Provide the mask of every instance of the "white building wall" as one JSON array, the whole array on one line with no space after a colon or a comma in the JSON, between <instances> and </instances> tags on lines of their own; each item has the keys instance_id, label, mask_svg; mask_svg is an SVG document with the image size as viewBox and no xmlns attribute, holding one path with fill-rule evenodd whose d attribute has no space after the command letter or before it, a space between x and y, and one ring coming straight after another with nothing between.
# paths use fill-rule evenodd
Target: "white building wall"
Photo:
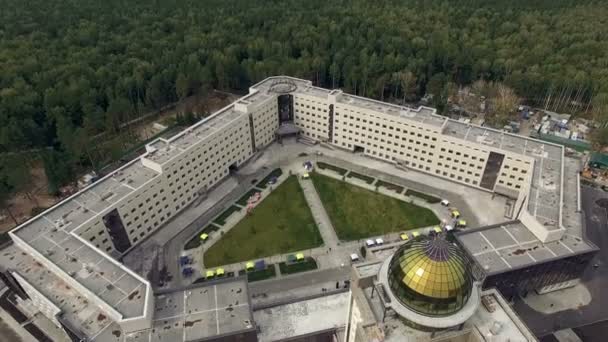
<instances>
[{"instance_id":1,"label":"white building wall","mask_svg":"<svg viewBox=\"0 0 608 342\"><path fill-rule=\"evenodd\" d=\"M273 96L256 107L250 110L252 118L256 149L260 149L271 143L274 139L276 130L279 128L278 107L278 102L277 97Z\"/></svg>"},{"instance_id":2,"label":"white building wall","mask_svg":"<svg viewBox=\"0 0 608 342\"><path fill-rule=\"evenodd\" d=\"M128 198L124 206L119 206L120 213L132 243L136 243L150 234L199 196L199 192L204 191L212 187L229 174L229 168L232 164L241 165L251 156L252 150L248 116L243 114L234 124L201 140L162 165L162 174L147 187L143 187Z\"/></svg>"},{"instance_id":3,"label":"white building wall","mask_svg":"<svg viewBox=\"0 0 608 342\"><path fill-rule=\"evenodd\" d=\"M325 141L329 140L329 103L327 100L314 96L303 94L294 94L294 123L302 130L301 134L309 138L316 140Z\"/></svg>"},{"instance_id":4,"label":"white building wall","mask_svg":"<svg viewBox=\"0 0 608 342\"><path fill-rule=\"evenodd\" d=\"M150 181L147 186L143 186L129 195L128 197L117 203L115 207L119 213L126 231L131 243L135 244L157 229L173 215L170 205L171 200L165 189L165 179L162 175ZM114 209L109 208L104 215Z\"/></svg>"},{"instance_id":5,"label":"white building wall","mask_svg":"<svg viewBox=\"0 0 608 342\"><path fill-rule=\"evenodd\" d=\"M84 239L88 241L97 248L107 253L111 253L114 249L114 246L102 220L102 215L97 215L92 219L84 224L78 229L76 233Z\"/></svg>"},{"instance_id":6,"label":"white building wall","mask_svg":"<svg viewBox=\"0 0 608 342\"><path fill-rule=\"evenodd\" d=\"M397 162L407 167L466 184L472 186L479 187L490 151L495 151L506 155L497 182L517 191L525 186L527 174L531 173L533 163L531 158L524 157L471 142L442 135L439 127L425 125L400 117L360 107L337 103L335 107L333 144L353 152L356 146L364 148L364 154L391 162Z\"/></svg>"},{"instance_id":7,"label":"white building wall","mask_svg":"<svg viewBox=\"0 0 608 342\"><path fill-rule=\"evenodd\" d=\"M10 272L13 276L19 283L26 293L30 298L31 302L39 311L56 325L61 328L61 326L56 317L61 312L60 308L55 305L36 289L27 281L16 272Z\"/></svg>"},{"instance_id":8,"label":"white building wall","mask_svg":"<svg viewBox=\"0 0 608 342\"><path fill-rule=\"evenodd\" d=\"M533 158L507 153L504 160L497 180L497 184L504 186L512 190L527 190L527 184L529 184L529 176L533 173L534 160Z\"/></svg>"}]
</instances>

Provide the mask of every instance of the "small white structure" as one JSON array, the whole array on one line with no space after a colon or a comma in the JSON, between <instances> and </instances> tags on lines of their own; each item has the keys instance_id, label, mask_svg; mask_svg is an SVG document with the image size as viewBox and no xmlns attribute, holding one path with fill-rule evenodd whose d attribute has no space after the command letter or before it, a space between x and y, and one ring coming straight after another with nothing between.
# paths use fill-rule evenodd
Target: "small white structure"
<instances>
[{"instance_id":1,"label":"small white structure","mask_svg":"<svg viewBox=\"0 0 608 342\"><path fill-rule=\"evenodd\" d=\"M375 241L370 239L366 240L366 245L367 247L371 247L375 245Z\"/></svg>"},{"instance_id":2,"label":"small white structure","mask_svg":"<svg viewBox=\"0 0 608 342\"><path fill-rule=\"evenodd\" d=\"M93 171L90 173L86 174L79 179L78 182L78 187L79 189L83 189L92 184L100 177L96 174L97 173Z\"/></svg>"},{"instance_id":3,"label":"small white structure","mask_svg":"<svg viewBox=\"0 0 608 342\"><path fill-rule=\"evenodd\" d=\"M376 245L382 245L384 242L382 238L377 238L375 241Z\"/></svg>"},{"instance_id":4,"label":"small white structure","mask_svg":"<svg viewBox=\"0 0 608 342\"><path fill-rule=\"evenodd\" d=\"M359 256L355 253L354 253L350 255L351 261L351 262L355 262L359 260Z\"/></svg>"}]
</instances>

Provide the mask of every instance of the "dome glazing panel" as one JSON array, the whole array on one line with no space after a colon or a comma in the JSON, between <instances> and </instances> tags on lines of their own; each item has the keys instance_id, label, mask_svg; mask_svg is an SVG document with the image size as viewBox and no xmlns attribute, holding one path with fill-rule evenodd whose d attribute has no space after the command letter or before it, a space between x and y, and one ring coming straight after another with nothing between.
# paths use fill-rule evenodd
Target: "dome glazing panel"
<instances>
[{"instance_id":1,"label":"dome glazing panel","mask_svg":"<svg viewBox=\"0 0 608 342\"><path fill-rule=\"evenodd\" d=\"M466 304L471 292L472 280L466 257L460 248L456 245L447 241L441 235L433 238L422 237L406 243L398 249L390 261L388 275L389 285L393 293L404 305L418 313L431 316L449 315L458 311Z\"/></svg>"}]
</instances>

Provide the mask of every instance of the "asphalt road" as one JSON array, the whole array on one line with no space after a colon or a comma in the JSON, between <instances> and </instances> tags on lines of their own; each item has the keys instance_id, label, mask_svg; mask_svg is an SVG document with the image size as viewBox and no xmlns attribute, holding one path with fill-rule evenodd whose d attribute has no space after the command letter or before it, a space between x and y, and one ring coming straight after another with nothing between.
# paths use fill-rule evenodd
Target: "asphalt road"
<instances>
[{"instance_id":1,"label":"asphalt road","mask_svg":"<svg viewBox=\"0 0 608 342\"><path fill-rule=\"evenodd\" d=\"M533 332L540 337L561 329L579 327L603 321L608 319L608 292L606 288L608 284L608 212L594 203L599 199L608 197L608 192L587 186L581 186L581 193L582 207L584 212L585 228L587 236L600 250L582 276L581 280L588 289L592 297L590 304L579 309L569 310L548 315L537 312L526 305L521 299L517 299L514 304L514 308ZM599 333L596 338L592 338L587 341L607 341L605 329L603 334ZM592 329L589 334L591 335L602 329ZM597 268L591 267L595 264L600 264Z\"/></svg>"},{"instance_id":2,"label":"asphalt road","mask_svg":"<svg viewBox=\"0 0 608 342\"><path fill-rule=\"evenodd\" d=\"M602 342L607 340L606 335L608 331L608 321L604 321L582 327L573 329L576 334L585 342Z\"/></svg>"}]
</instances>

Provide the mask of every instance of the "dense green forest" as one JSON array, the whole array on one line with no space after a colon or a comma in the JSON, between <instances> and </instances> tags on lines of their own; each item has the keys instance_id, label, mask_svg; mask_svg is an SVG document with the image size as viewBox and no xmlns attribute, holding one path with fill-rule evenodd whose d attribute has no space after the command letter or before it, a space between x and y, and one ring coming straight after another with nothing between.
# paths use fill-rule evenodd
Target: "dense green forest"
<instances>
[{"instance_id":1,"label":"dense green forest","mask_svg":"<svg viewBox=\"0 0 608 342\"><path fill-rule=\"evenodd\" d=\"M111 136L120 134L121 124L149 111L194 93L217 89L239 91L270 75L285 74L308 79L323 87L340 87L349 92L376 98L414 101L427 92L435 94L433 105L442 110L445 106L448 84L467 85L479 79L504 82L530 104L549 107L555 111L590 112L605 126L608 118L608 3L599 1L553 0L386 1L266 0L105 0L0 0L0 155L0 194L16 190L28 177L18 174L29 165L22 157L25 151L32 151L43 160L51 182L58 184L68 181L76 170L95 163L89 155L98 143L94 138L102 133Z\"/></svg>"}]
</instances>

